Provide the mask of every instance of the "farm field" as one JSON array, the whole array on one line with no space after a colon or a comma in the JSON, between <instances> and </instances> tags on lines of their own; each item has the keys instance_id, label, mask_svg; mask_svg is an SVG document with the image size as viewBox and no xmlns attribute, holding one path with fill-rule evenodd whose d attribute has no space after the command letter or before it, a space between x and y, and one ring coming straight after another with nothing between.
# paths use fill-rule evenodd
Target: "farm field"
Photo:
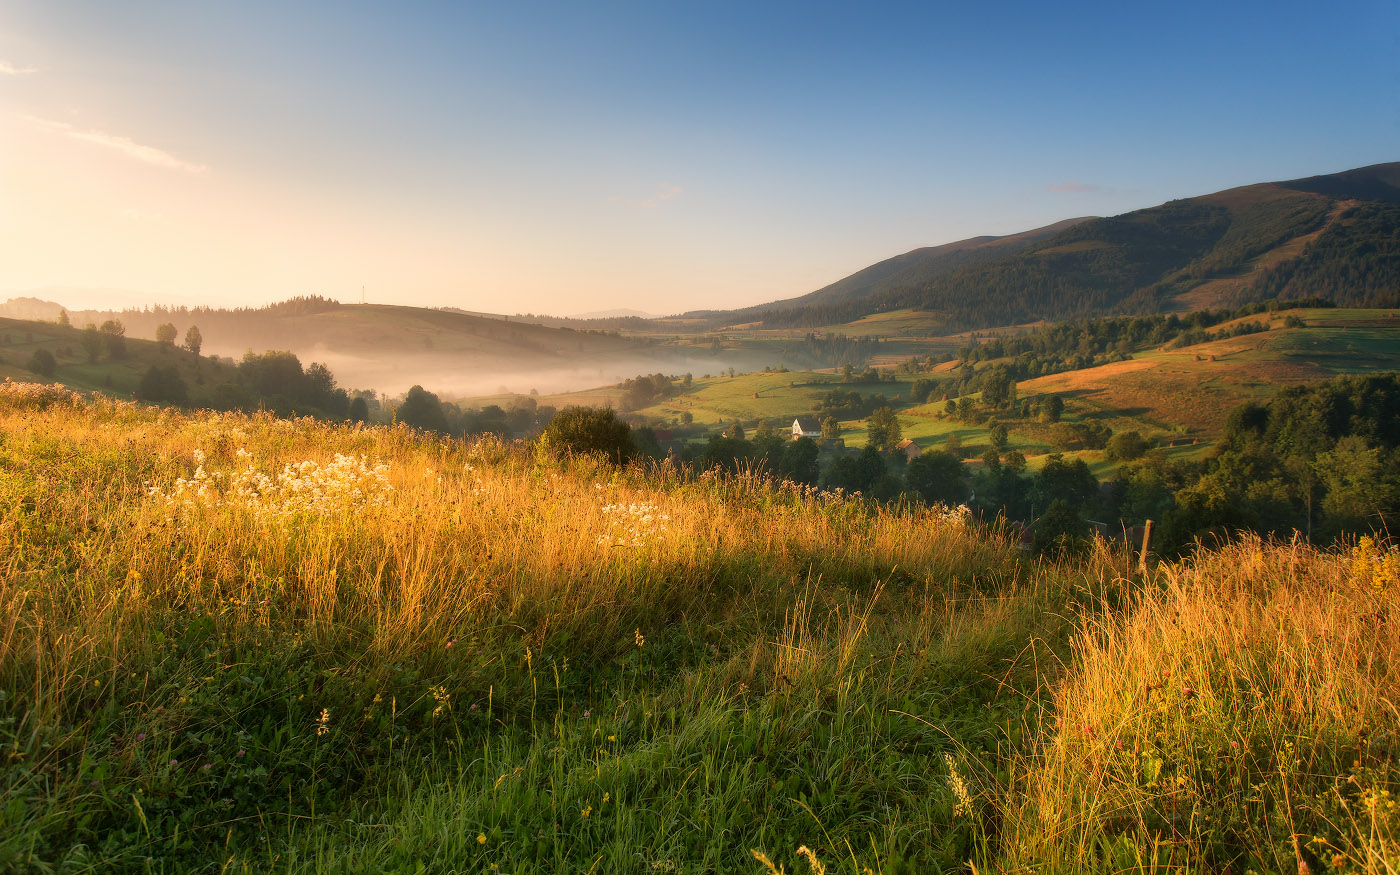
<instances>
[{"instance_id":1,"label":"farm field","mask_svg":"<svg viewBox=\"0 0 1400 875\"><path fill-rule=\"evenodd\" d=\"M1384 310L1299 310L1306 327L1282 327L1288 311L1275 315L1269 331L1202 343L1178 349L1141 352L1130 361L1032 379L1018 385L1023 393L1055 392L1081 404L1104 412L1208 436L1218 432L1230 410L1241 402L1265 400L1282 387L1322 381L1343 373L1371 373L1400 368L1400 319L1392 319Z\"/></svg>"},{"instance_id":2,"label":"farm field","mask_svg":"<svg viewBox=\"0 0 1400 875\"><path fill-rule=\"evenodd\" d=\"M1316 383L1343 373L1369 373L1400 368L1400 322L1384 310L1313 309L1259 314L1220 324L1214 331L1228 331L1240 323L1266 324L1267 330L1180 347L1145 350L1127 360L1018 382L1018 397L1031 400L1054 393L1065 400L1065 422L1099 424L1118 432L1136 431L1174 460L1203 459L1232 409L1245 401L1265 402L1285 386ZM751 430L760 422L785 430L796 416L814 414L820 394L835 390L885 396L898 413L903 435L926 449L941 447L954 435L961 454L974 461L989 445L989 421L976 424L947 417L942 400L923 404L910 404L914 380L951 376L957 361L938 364L926 373L902 374L878 383L849 382L833 371L766 372L703 377L696 374L690 387L636 413L671 428L688 413L698 429L739 422ZM1116 467L1100 450L1065 449L1048 424L999 413L1009 430L1009 448L1022 453L1033 471L1053 452L1084 459L1098 477L1111 476ZM602 388L548 399L550 404L618 404L621 390ZM848 447L862 447L868 440L865 419L840 419L840 432Z\"/></svg>"},{"instance_id":3,"label":"farm field","mask_svg":"<svg viewBox=\"0 0 1400 875\"><path fill-rule=\"evenodd\" d=\"M1248 539L1141 572L1133 556L1106 546L1058 561L1029 559L1000 531L941 508L888 508L742 478L687 477L664 467L620 467L487 440L469 444L399 428L346 426L261 416L187 414L12 382L0 388L0 706L1 868L20 871L737 871L920 872L957 870L1115 872L1138 869L1295 871L1300 857L1336 871L1385 872L1400 863L1400 760L1391 728L1400 691L1400 559L1367 541L1330 552Z\"/></svg>"}]
</instances>

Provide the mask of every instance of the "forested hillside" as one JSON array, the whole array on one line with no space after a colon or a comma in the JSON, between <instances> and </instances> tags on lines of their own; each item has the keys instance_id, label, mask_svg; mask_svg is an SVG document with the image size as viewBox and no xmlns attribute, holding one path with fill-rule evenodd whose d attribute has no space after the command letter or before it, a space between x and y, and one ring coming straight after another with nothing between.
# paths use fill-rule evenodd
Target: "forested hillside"
<instances>
[{"instance_id":1,"label":"forested hillside","mask_svg":"<svg viewBox=\"0 0 1400 875\"><path fill-rule=\"evenodd\" d=\"M1289 183L1259 184L1179 201L1114 217L1085 220L1009 254L968 264L942 263L952 269L924 273L899 272L875 282L854 285L865 293L809 297L734 313L734 321L759 320L768 328L838 325L874 313L910 308L932 312L948 331L1048 320L1053 321L1119 313L1155 313L1181 308L1180 297L1218 278L1234 279L1227 299L1205 303L1237 305L1262 299L1321 297L1347 306L1390 306L1400 299L1400 206L1394 181L1399 165L1390 164ZM835 286L847 289L863 272Z\"/></svg>"}]
</instances>

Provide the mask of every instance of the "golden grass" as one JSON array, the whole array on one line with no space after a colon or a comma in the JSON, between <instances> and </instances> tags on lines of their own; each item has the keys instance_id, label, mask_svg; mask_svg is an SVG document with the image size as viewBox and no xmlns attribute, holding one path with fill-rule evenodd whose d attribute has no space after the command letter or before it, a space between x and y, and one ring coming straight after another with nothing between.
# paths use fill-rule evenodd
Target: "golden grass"
<instances>
[{"instance_id":1,"label":"golden grass","mask_svg":"<svg viewBox=\"0 0 1400 875\"><path fill-rule=\"evenodd\" d=\"M1301 544L1271 545L1247 539L1159 570L1160 588L1144 592L1128 612L1106 612L1084 619L1072 670L1054 693L1055 724L1028 761L1024 800L1013 813L1015 860L1111 861L1115 848L1147 849L1145 861L1223 861L1241 854L1255 869L1288 869L1319 860L1345 871L1392 872L1400 856L1400 818L1390 800L1400 724L1400 586L1395 553L1366 543L1351 552L1323 553ZM1297 849L1278 836L1300 835Z\"/></svg>"}]
</instances>

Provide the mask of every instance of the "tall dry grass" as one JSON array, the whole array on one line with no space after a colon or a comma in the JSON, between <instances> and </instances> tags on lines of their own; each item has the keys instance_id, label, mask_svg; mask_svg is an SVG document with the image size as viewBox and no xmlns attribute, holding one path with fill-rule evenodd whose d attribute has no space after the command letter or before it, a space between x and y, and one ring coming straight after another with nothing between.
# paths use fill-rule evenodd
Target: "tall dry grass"
<instances>
[{"instance_id":1,"label":"tall dry grass","mask_svg":"<svg viewBox=\"0 0 1400 875\"><path fill-rule=\"evenodd\" d=\"M1052 860L1065 872L1178 865L1197 870L1394 872L1400 860L1400 819L1394 804L1400 743L1400 588L1393 552L1366 541L1353 548L1322 552L1298 541L1278 546L1249 537L1158 570L1158 586L1142 592L1128 610L1094 614L1084 618L1071 669L1053 695L1055 722L1026 762L1025 799L1013 808L1008 860L1013 867Z\"/></svg>"}]
</instances>

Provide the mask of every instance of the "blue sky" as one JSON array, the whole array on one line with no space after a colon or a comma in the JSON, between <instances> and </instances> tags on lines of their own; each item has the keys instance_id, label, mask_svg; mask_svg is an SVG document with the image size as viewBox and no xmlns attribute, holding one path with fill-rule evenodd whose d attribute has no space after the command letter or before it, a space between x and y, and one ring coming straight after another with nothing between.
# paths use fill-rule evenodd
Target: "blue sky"
<instances>
[{"instance_id":1,"label":"blue sky","mask_svg":"<svg viewBox=\"0 0 1400 875\"><path fill-rule=\"evenodd\" d=\"M1400 159L1400 3L1056 4L588 3L433 4L129 2L0 2L0 294L46 291L71 306L171 303L253 304L308 293L400 303L562 314L624 306L660 313L751 304L805 293L901 251L982 234L1014 233L1074 215L1109 215L1229 187Z\"/></svg>"}]
</instances>

